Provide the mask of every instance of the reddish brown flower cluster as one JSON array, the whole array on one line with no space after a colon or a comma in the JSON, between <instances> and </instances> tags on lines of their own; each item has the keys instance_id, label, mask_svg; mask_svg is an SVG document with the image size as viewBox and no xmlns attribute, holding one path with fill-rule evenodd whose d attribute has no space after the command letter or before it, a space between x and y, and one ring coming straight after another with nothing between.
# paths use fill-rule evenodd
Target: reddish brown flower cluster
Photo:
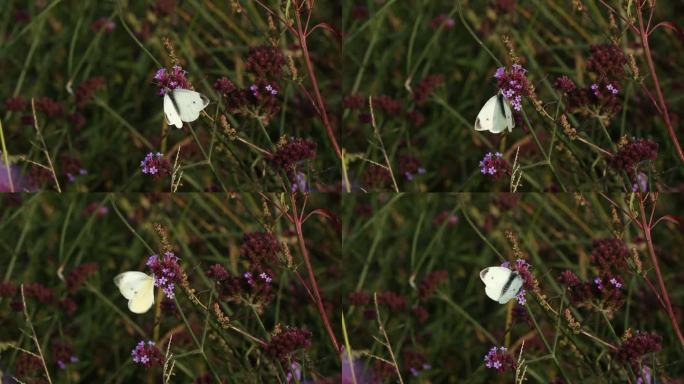
<instances>
[{"instance_id":1,"label":"reddish brown flower cluster","mask_svg":"<svg viewBox=\"0 0 684 384\"><path fill-rule=\"evenodd\" d=\"M77 309L77 305L75 301L68 297L65 298L60 300L59 303L59 307L63 310L66 315L71 317L75 314Z\"/></svg>"},{"instance_id":2,"label":"reddish brown flower cluster","mask_svg":"<svg viewBox=\"0 0 684 384\"><path fill-rule=\"evenodd\" d=\"M24 286L24 293L27 298L34 298L42 304L51 304L54 299L54 294L52 290L46 287L39 283L35 282L33 283L29 283Z\"/></svg>"},{"instance_id":3,"label":"reddish brown flower cluster","mask_svg":"<svg viewBox=\"0 0 684 384\"><path fill-rule=\"evenodd\" d=\"M274 274L270 269L262 268L256 268L244 273L240 276L233 276L222 266L218 264L214 264L208 269L207 275L215 281L220 299L233 302L240 302L243 298L243 296L247 296L247 301L261 309L262 307L273 299L274 295L272 284Z\"/></svg>"},{"instance_id":4,"label":"reddish brown flower cluster","mask_svg":"<svg viewBox=\"0 0 684 384\"><path fill-rule=\"evenodd\" d=\"M615 353L617 360L631 365L636 370L642 357L648 354L659 352L662 348L662 337L654 333L642 332L638 332L623 342Z\"/></svg>"},{"instance_id":5,"label":"reddish brown flower cluster","mask_svg":"<svg viewBox=\"0 0 684 384\"><path fill-rule=\"evenodd\" d=\"M25 353L21 353L14 363L14 374L17 378L24 379L35 376L40 375L42 371L42 363L40 358L36 356Z\"/></svg>"},{"instance_id":6,"label":"reddish brown flower cluster","mask_svg":"<svg viewBox=\"0 0 684 384\"><path fill-rule=\"evenodd\" d=\"M76 107L81 108L90 102L94 93L99 89L105 85L105 79L102 77L95 77L87 80L81 83L77 88L75 92L76 102Z\"/></svg>"},{"instance_id":7,"label":"reddish brown flower cluster","mask_svg":"<svg viewBox=\"0 0 684 384\"><path fill-rule=\"evenodd\" d=\"M618 47L614 45L594 45L590 47L590 56L587 65L588 69L596 72L603 76L608 76L612 77L617 76L622 76L624 73L624 65L628 62L622 50Z\"/></svg>"},{"instance_id":8,"label":"reddish brown flower cluster","mask_svg":"<svg viewBox=\"0 0 684 384\"><path fill-rule=\"evenodd\" d=\"M51 346L52 358L57 365L61 369L65 369L66 365L77 361L73 348L70 344L64 342L56 341Z\"/></svg>"},{"instance_id":9,"label":"reddish brown flower cluster","mask_svg":"<svg viewBox=\"0 0 684 384\"><path fill-rule=\"evenodd\" d=\"M629 252L626 245L622 240L613 238L606 238L602 239L594 240L591 256L591 262L598 266L603 274L610 274L612 271L619 272L623 271L627 266L627 259L629 255Z\"/></svg>"},{"instance_id":10,"label":"reddish brown flower cluster","mask_svg":"<svg viewBox=\"0 0 684 384\"><path fill-rule=\"evenodd\" d=\"M213 87L224 96L229 94L237 90L237 86L231 81L226 77L221 77L215 81Z\"/></svg>"},{"instance_id":11,"label":"reddish brown flower cluster","mask_svg":"<svg viewBox=\"0 0 684 384\"><path fill-rule=\"evenodd\" d=\"M67 178L69 182L74 182L78 176L81 176L87 174L87 170L84 169L80 160L75 157L65 154L63 154L60 158L61 169L65 177Z\"/></svg>"},{"instance_id":12,"label":"reddish brown flower cluster","mask_svg":"<svg viewBox=\"0 0 684 384\"><path fill-rule=\"evenodd\" d=\"M444 84L444 76L441 74L437 74L428 76L419 82L414 89L413 98L417 105L421 105L425 103L433 92L435 88Z\"/></svg>"},{"instance_id":13,"label":"reddish brown flower cluster","mask_svg":"<svg viewBox=\"0 0 684 384\"><path fill-rule=\"evenodd\" d=\"M58 102L46 96L37 99L35 103L36 105L36 109L44 113L51 118L59 117L63 115L63 109L62 105Z\"/></svg>"},{"instance_id":14,"label":"reddish brown flower cluster","mask_svg":"<svg viewBox=\"0 0 684 384\"><path fill-rule=\"evenodd\" d=\"M364 186L371 188L382 189L392 184L392 179L389 170L384 167L374 164L370 164L365 170L362 178Z\"/></svg>"},{"instance_id":15,"label":"reddish brown flower cluster","mask_svg":"<svg viewBox=\"0 0 684 384\"><path fill-rule=\"evenodd\" d=\"M275 331L268 344L263 347L266 354L272 358L284 362L288 361L292 353L298 350L308 348L311 344L311 332L306 330L293 327L285 327L277 326Z\"/></svg>"},{"instance_id":16,"label":"reddish brown flower cluster","mask_svg":"<svg viewBox=\"0 0 684 384\"><path fill-rule=\"evenodd\" d=\"M575 84L568 76L564 75L562 76L557 78L554 84L554 87L558 90L562 92L567 93L573 92L577 88Z\"/></svg>"},{"instance_id":17,"label":"reddish brown flower cluster","mask_svg":"<svg viewBox=\"0 0 684 384\"><path fill-rule=\"evenodd\" d=\"M343 104L344 108L351 109L362 109L364 108L366 104L366 100L363 96L358 94L344 96L342 105Z\"/></svg>"},{"instance_id":18,"label":"reddish brown flower cluster","mask_svg":"<svg viewBox=\"0 0 684 384\"><path fill-rule=\"evenodd\" d=\"M250 260L255 267L262 266L270 266L277 261L278 255L281 250L280 245L273 234L266 232L252 232L250 233L245 233L240 248L240 254L244 257Z\"/></svg>"},{"instance_id":19,"label":"reddish brown flower cluster","mask_svg":"<svg viewBox=\"0 0 684 384\"><path fill-rule=\"evenodd\" d=\"M415 156L409 155L403 154L405 155L400 155L398 160L399 166L399 172L404 176L407 181L412 181L415 175L420 174L424 174L425 170L422 166L421 162Z\"/></svg>"},{"instance_id":20,"label":"reddish brown flower cluster","mask_svg":"<svg viewBox=\"0 0 684 384\"><path fill-rule=\"evenodd\" d=\"M416 109L412 109L414 110L409 111L406 116L407 120L414 126L416 127L420 127L424 123L425 119L424 115L419 111Z\"/></svg>"},{"instance_id":21,"label":"reddish brown flower cluster","mask_svg":"<svg viewBox=\"0 0 684 384\"><path fill-rule=\"evenodd\" d=\"M218 264L213 264L209 269L207 272L207 276L212 279L216 281L222 281L226 280L231 276L228 272L222 265Z\"/></svg>"},{"instance_id":22,"label":"reddish brown flower cluster","mask_svg":"<svg viewBox=\"0 0 684 384\"><path fill-rule=\"evenodd\" d=\"M28 106L28 102L24 97L20 96L15 96L17 97L8 97L5 101L5 106L8 111L16 112L25 110Z\"/></svg>"},{"instance_id":23,"label":"reddish brown flower cluster","mask_svg":"<svg viewBox=\"0 0 684 384\"><path fill-rule=\"evenodd\" d=\"M425 323L429 318L429 312L422 306L418 305L414 305L411 309L412 313L416 319L419 323Z\"/></svg>"},{"instance_id":24,"label":"reddish brown flower cluster","mask_svg":"<svg viewBox=\"0 0 684 384\"><path fill-rule=\"evenodd\" d=\"M424 300L432 296L435 291L440 284L448 280L449 275L447 270L437 270L429 273L425 276L419 285L419 299Z\"/></svg>"},{"instance_id":25,"label":"reddish brown flower cluster","mask_svg":"<svg viewBox=\"0 0 684 384\"><path fill-rule=\"evenodd\" d=\"M391 311L398 312L404 311L406 309L407 305L406 299L402 296L395 293L391 291L387 291L382 293L378 294L378 304L387 306Z\"/></svg>"},{"instance_id":26,"label":"reddish brown flower cluster","mask_svg":"<svg viewBox=\"0 0 684 384\"><path fill-rule=\"evenodd\" d=\"M402 369L408 372L413 376L418 376L419 372L423 370L431 368L423 354L409 349L407 349L402 352Z\"/></svg>"},{"instance_id":27,"label":"reddish brown flower cluster","mask_svg":"<svg viewBox=\"0 0 684 384\"><path fill-rule=\"evenodd\" d=\"M97 264L93 262L89 262L80 265L72 270L66 277L67 290L72 293L76 291L90 275L97 271Z\"/></svg>"},{"instance_id":28,"label":"reddish brown flower cluster","mask_svg":"<svg viewBox=\"0 0 684 384\"><path fill-rule=\"evenodd\" d=\"M18 287L14 284L11 282L0 282L0 298L12 298L18 291Z\"/></svg>"},{"instance_id":29,"label":"reddish brown flower cluster","mask_svg":"<svg viewBox=\"0 0 684 384\"><path fill-rule=\"evenodd\" d=\"M619 150L610 161L611 166L615 169L625 171L629 173L633 173L640 162L647 160L656 160L658 152L658 144L650 140L644 139L637 139L623 146Z\"/></svg>"},{"instance_id":30,"label":"reddish brown flower cluster","mask_svg":"<svg viewBox=\"0 0 684 384\"><path fill-rule=\"evenodd\" d=\"M247 71L251 72L261 79L272 78L277 78L281 75L285 60L281 52L278 48L266 45L251 48L247 60L246 67Z\"/></svg>"},{"instance_id":31,"label":"reddish brown flower cluster","mask_svg":"<svg viewBox=\"0 0 684 384\"><path fill-rule=\"evenodd\" d=\"M381 110L385 112L389 116L397 116L401 114L403 107L401 101L398 100L386 95L382 95L380 96L372 98L372 105L375 110Z\"/></svg>"},{"instance_id":32,"label":"reddish brown flower cluster","mask_svg":"<svg viewBox=\"0 0 684 384\"><path fill-rule=\"evenodd\" d=\"M279 145L276 151L271 155L270 164L277 170L292 171L297 163L306 159L312 159L316 157L316 152L317 144L310 139L294 138L284 143Z\"/></svg>"},{"instance_id":33,"label":"reddish brown flower cluster","mask_svg":"<svg viewBox=\"0 0 684 384\"><path fill-rule=\"evenodd\" d=\"M385 361L381 360L375 360L375 363L373 367L373 377L377 379L377 381L382 382L386 380L392 379L396 378L396 371L395 367L391 364Z\"/></svg>"},{"instance_id":34,"label":"reddish brown flower cluster","mask_svg":"<svg viewBox=\"0 0 684 384\"><path fill-rule=\"evenodd\" d=\"M362 306L368 305L370 301L370 296L367 292L363 291L357 291L349 293L348 298L351 305Z\"/></svg>"}]
</instances>

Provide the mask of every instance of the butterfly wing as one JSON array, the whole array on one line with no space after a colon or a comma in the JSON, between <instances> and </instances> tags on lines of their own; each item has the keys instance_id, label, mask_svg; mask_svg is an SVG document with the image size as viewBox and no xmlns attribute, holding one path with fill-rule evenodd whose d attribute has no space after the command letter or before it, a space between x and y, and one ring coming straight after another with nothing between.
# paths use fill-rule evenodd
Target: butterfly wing
<instances>
[{"instance_id":1,"label":"butterfly wing","mask_svg":"<svg viewBox=\"0 0 684 384\"><path fill-rule=\"evenodd\" d=\"M517 292L522 285L522 279L516 274L508 268L494 266L483 269L480 273L481 280L485 283L485 292L488 297L493 300L503 304L507 302L511 298L517 294ZM505 295L512 291L513 286L516 282L515 279L520 280L520 284L515 291L510 297L506 296L506 300L502 301ZM509 279L514 279L513 283L509 284L508 285ZM505 289L507 284L509 288Z\"/></svg>"},{"instance_id":2,"label":"butterfly wing","mask_svg":"<svg viewBox=\"0 0 684 384\"><path fill-rule=\"evenodd\" d=\"M137 293L129 300L128 305L129 310L134 313L139 314L147 312L151 307L154 303L154 280L151 276L148 280L144 281L139 285Z\"/></svg>"},{"instance_id":3,"label":"butterfly wing","mask_svg":"<svg viewBox=\"0 0 684 384\"><path fill-rule=\"evenodd\" d=\"M506 127L507 127L509 132L512 132L512 130L515 126L515 122L513 118L512 108L511 110L510 102L502 96L503 102L503 107Z\"/></svg>"},{"instance_id":4,"label":"butterfly wing","mask_svg":"<svg viewBox=\"0 0 684 384\"><path fill-rule=\"evenodd\" d=\"M168 92L164 96L164 111L167 122L169 125L173 125L178 128L182 128L183 124L179 113L177 108Z\"/></svg>"},{"instance_id":5,"label":"butterfly wing","mask_svg":"<svg viewBox=\"0 0 684 384\"><path fill-rule=\"evenodd\" d=\"M511 275L512 280L508 286L508 287L503 290L500 297L497 301L501 304L505 304L516 296L521 288L522 288L523 282L522 278L515 272L512 277Z\"/></svg>"},{"instance_id":6,"label":"butterfly wing","mask_svg":"<svg viewBox=\"0 0 684 384\"><path fill-rule=\"evenodd\" d=\"M195 121L199 116L200 112L209 104L209 100L203 95L194 91L186 89L173 89L172 94L180 116L180 120L187 122Z\"/></svg>"},{"instance_id":7,"label":"butterfly wing","mask_svg":"<svg viewBox=\"0 0 684 384\"><path fill-rule=\"evenodd\" d=\"M498 95L495 95L488 100L482 108L478 114L475 124L474 129L477 131L492 131L495 115L500 112L496 112L497 101Z\"/></svg>"}]
</instances>

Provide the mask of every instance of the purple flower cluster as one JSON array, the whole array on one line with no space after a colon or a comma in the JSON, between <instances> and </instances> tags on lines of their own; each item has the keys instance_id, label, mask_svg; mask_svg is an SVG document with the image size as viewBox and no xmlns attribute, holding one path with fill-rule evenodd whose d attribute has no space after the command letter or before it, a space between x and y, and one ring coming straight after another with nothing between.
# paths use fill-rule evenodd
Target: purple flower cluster
<instances>
[{"instance_id":1,"label":"purple flower cluster","mask_svg":"<svg viewBox=\"0 0 684 384\"><path fill-rule=\"evenodd\" d=\"M633 369L637 370L638 365L646 354L658 352L662 349L662 337L654 333L642 332L638 332L623 342L615 353L617 360L631 364Z\"/></svg>"},{"instance_id":2,"label":"purple flower cluster","mask_svg":"<svg viewBox=\"0 0 684 384\"><path fill-rule=\"evenodd\" d=\"M524 285L523 286L528 288L532 287L533 278L532 274L530 270L531 265L527 261L523 259L517 259L515 265L512 267L508 261L502 263L501 266L508 268L517 272L523 280ZM520 305L526 305L526 300L525 295L527 291L521 288L515 297Z\"/></svg>"},{"instance_id":3,"label":"purple flower cluster","mask_svg":"<svg viewBox=\"0 0 684 384\"><path fill-rule=\"evenodd\" d=\"M487 368L495 369L502 373L509 369L515 369L516 365L515 361L512 355L508 353L506 347L499 347L493 346L484 358L485 364Z\"/></svg>"},{"instance_id":4,"label":"purple flower cluster","mask_svg":"<svg viewBox=\"0 0 684 384\"><path fill-rule=\"evenodd\" d=\"M293 138L278 146L275 152L270 157L270 163L275 169L289 171L293 169L298 162L308 159L312 159L316 157L316 152L317 144L313 141L309 139Z\"/></svg>"},{"instance_id":5,"label":"purple flower cluster","mask_svg":"<svg viewBox=\"0 0 684 384\"><path fill-rule=\"evenodd\" d=\"M168 90L179 88L187 89L190 88L190 83L186 76L187 72L183 70L181 66L175 64L170 71L165 68L161 68L155 73L154 80L159 87L158 95L161 96L165 95Z\"/></svg>"},{"instance_id":6,"label":"purple flower cluster","mask_svg":"<svg viewBox=\"0 0 684 384\"><path fill-rule=\"evenodd\" d=\"M492 178L497 179L509 173L510 167L507 161L503 159L502 154L498 152L494 153L489 152L485 156L479 163L480 170L482 174L491 176Z\"/></svg>"},{"instance_id":7,"label":"purple flower cluster","mask_svg":"<svg viewBox=\"0 0 684 384\"><path fill-rule=\"evenodd\" d=\"M307 348L311 345L311 332L306 330L292 327L277 327L268 344L264 345L264 349L267 355L282 362L286 362L294 351Z\"/></svg>"},{"instance_id":8,"label":"purple flower cluster","mask_svg":"<svg viewBox=\"0 0 684 384\"><path fill-rule=\"evenodd\" d=\"M619 94L619 88L615 85L614 84L609 82L605 86L606 89L610 94L615 95ZM595 83L594 83L589 87L596 98L601 97L600 88L601 88L599 84Z\"/></svg>"},{"instance_id":9,"label":"purple flower cluster","mask_svg":"<svg viewBox=\"0 0 684 384\"><path fill-rule=\"evenodd\" d=\"M407 181L411 181L414 179L414 175L417 174L421 175L426 173L426 170L422 166L421 162L415 156L409 155L401 155L398 160L399 166L399 172L404 175Z\"/></svg>"},{"instance_id":10,"label":"purple flower cluster","mask_svg":"<svg viewBox=\"0 0 684 384\"><path fill-rule=\"evenodd\" d=\"M61 369L65 369L67 364L71 363L75 363L79 361L78 357L73 354L73 348L70 344L62 342L56 342L52 344L51 349L53 358L56 362L58 367Z\"/></svg>"},{"instance_id":11,"label":"purple flower cluster","mask_svg":"<svg viewBox=\"0 0 684 384\"><path fill-rule=\"evenodd\" d=\"M144 341L140 341L137 345L132 351L131 355L134 362L140 364L144 365L147 367L157 364L161 365L164 359L161 352L155 345L154 341L147 341L147 343Z\"/></svg>"},{"instance_id":12,"label":"purple flower cluster","mask_svg":"<svg viewBox=\"0 0 684 384\"><path fill-rule=\"evenodd\" d=\"M262 87L261 90L265 92L266 94L270 94L272 96L276 96L278 93L277 85L273 86L275 85L268 83ZM260 87L256 84L252 84L249 88L250 91L255 98L259 98L260 95L259 90L260 92Z\"/></svg>"},{"instance_id":13,"label":"purple flower cluster","mask_svg":"<svg viewBox=\"0 0 684 384\"><path fill-rule=\"evenodd\" d=\"M647 160L656 160L658 152L658 144L650 140L644 139L637 139L621 147L611 160L611 164L615 169L622 170L629 172L633 172L637 165L641 162Z\"/></svg>"},{"instance_id":14,"label":"purple flower cluster","mask_svg":"<svg viewBox=\"0 0 684 384\"><path fill-rule=\"evenodd\" d=\"M161 258L157 255L150 256L146 264L152 271L154 279L154 284L162 289L168 299L174 299L174 294L173 290L175 286L180 280L182 273L181 267L178 263L179 258L172 252L165 252L163 257Z\"/></svg>"},{"instance_id":15,"label":"purple flower cluster","mask_svg":"<svg viewBox=\"0 0 684 384\"><path fill-rule=\"evenodd\" d=\"M494 77L497 79L499 88L505 97L510 101L513 108L517 111L521 111L522 107L522 97L529 95L529 82L526 76L526 70L520 64L513 64L510 70L506 71L505 67L501 67L496 70Z\"/></svg>"},{"instance_id":16,"label":"purple flower cluster","mask_svg":"<svg viewBox=\"0 0 684 384\"><path fill-rule=\"evenodd\" d=\"M171 166L168 160L164 159L163 155L159 152L155 153L149 152L145 157L140 163L140 167L143 174L153 175L156 179L162 176L162 175L169 174Z\"/></svg>"}]
</instances>

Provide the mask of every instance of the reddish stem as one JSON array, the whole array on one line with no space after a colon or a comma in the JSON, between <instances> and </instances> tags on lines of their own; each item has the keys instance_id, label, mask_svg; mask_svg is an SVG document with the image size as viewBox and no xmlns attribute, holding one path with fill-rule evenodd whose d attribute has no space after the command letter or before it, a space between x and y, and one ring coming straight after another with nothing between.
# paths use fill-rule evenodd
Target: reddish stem
<instances>
[{"instance_id":1,"label":"reddish stem","mask_svg":"<svg viewBox=\"0 0 684 384\"><path fill-rule=\"evenodd\" d=\"M645 198L640 192L639 197L639 204L641 224L641 228L643 231L654 268L662 296L666 306L666 310L671 321L672 325L681 345L684 347L684 337L680 331L678 322L671 305L670 298L661 273L657 256L654 249L651 234L651 223L647 217L645 212L644 201ZM654 201L653 210L655 210L655 201L657 201L657 193Z\"/></svg>"},{"instance_id":2,"label":"reddish stem","mask_svg":"<svg viewBox=\"0 0 684 384\"><path fill-rule=\"evenodd\" d=\"M309 53L306 38L307 40L307 32L303 30L300 7L298 5L299 2L294 2L298 9L295 13L297 28L297 33L296 33L303 55L307 70L307 72L311 82L318 109L319 114L327 132L328 137L335 151L338 158L342 160L342 156L340 148L335 137L334 131L328 117L325 104L320 92L317 80Z\"/></svg>"},{"instance_id":3,"label":"reddish stem","mask_svg":"<svg viewBox=\"0 0 684 384\"><path fill-rule=\"evenodd\" d=\"M649 39L648 32L645 28L643 18L642 9L640 6L638 10L639 26L639 33L644 53L654 85L662 116L666 125L672 142L681 161L684 162L684 153L679 143L669 115L668 108L660 86L652 57L648 39Z\"/></svg>"},{"instance_id":4,"label":"reddish stem","mask_svg":"<svg viewBox=\"0 0 684 384\"><path fill-rule=\"evenodd\" d=\"M315 298L315 302L321 318L332 343L336 351L340 352L340 348L325 310L313 269L308 251L306 247L302 229L302 222L297 210L295 194L290 194L290 200L293 212L292 217L295 228L297 233L298 241L300 248L309 277L311 290L312 290Z\"/></svg>"}]
</instances>

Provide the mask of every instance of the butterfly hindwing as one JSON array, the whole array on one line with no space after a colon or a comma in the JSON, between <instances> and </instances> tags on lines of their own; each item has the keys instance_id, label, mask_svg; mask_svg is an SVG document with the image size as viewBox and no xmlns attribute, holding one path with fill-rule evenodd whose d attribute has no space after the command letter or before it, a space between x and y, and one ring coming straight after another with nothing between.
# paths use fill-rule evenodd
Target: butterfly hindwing
<instances>
[{"instance_id":1,"label":"butterfly hindwing","mask_svg":"<svg viewBox=\"0 0 684 384\"><path fill-rule=\"evenodd\" d=\"M168 91L164 96L164 113L168 124L176 126L178 128L182 128L183 124L181 120L181 117L178 111L178 109Z\"/></svg>"}]
</instances>

